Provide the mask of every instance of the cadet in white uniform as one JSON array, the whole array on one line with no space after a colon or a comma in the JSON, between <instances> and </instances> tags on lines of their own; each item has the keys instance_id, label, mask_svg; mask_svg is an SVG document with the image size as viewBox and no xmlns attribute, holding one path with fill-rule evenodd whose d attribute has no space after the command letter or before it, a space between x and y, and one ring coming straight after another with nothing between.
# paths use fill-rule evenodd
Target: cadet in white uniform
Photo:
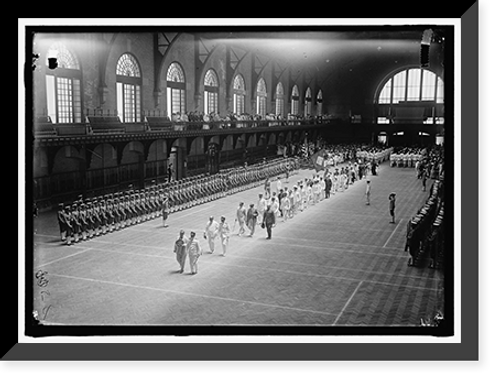
<instances>
[{"instance_id":1,"label":"cadet in white uniform","mask_svg":"<svg viewBox=\"0 0 500 382\"><path fill-rule=\"evenodd\" d=\"M186 253L188 239L184 236L184 232L185 231L181 230L179 236L179 237L176 241L174 247L174 253L176 253L176 258L180 266L180 273L183 273L186 257L187 251Z\"/></svg>"},{"instance_id":2,"label":"cadet in white uniform","mask_svg":"<svg viewBox=\"0 0 500 382\"><path fill-rule=\"evenodd\" d=\"M237 221L240 227L238 235L239 236L243 235L245 232L246 214L246 210L244 206L244 202L240 202L239 207L236 212L236 216L235 221Z\"/></svg>"},{"instance_id":3,"label":"cadet in white uniform","mask_svg":"<svg viewBox=\"0 0 500 382\"><path fill-rule=\"evenodd\" d=\"M215 221L213 216L210 216L204 232L204 238L207 239L211 253L213 253L215 249L215 239L218 233L219 228L219 224Z\"/></svg>"},{"instance_id":4,"label":"cadet in white uniform","mask_svg":"<svg viewBox=\"0 0 500 382\"><path fill-rule=\"evenodd\" d=\"M193 275L197 274L198 270L198 260L201 255L202 255L202 251L198 240L196 238L195 240L196 233L191 231L190 238L187 243L187 254L189 257L190 266L191 270L191 274Z\"/></svg>"},{"instance_id":5,"label":"cadet in white uniform","mask_svg":"<svg viewBox=\"0 0 500 382\"><path fill-rule=\"evenodd\" d=\"M226 220L225 216L221 216L221 220L219 224L218 234L220 235L222 247L222 256L225 256L227 252L227 248L229 243L229 239L231 231L229 225L226 221Z\"/></svg>"}]
</instances>

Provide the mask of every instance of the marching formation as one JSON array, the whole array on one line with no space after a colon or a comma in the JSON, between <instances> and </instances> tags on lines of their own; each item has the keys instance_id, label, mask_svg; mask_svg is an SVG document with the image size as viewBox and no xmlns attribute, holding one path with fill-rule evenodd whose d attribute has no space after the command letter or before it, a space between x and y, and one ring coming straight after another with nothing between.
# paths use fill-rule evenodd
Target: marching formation
<instances>
[{"instance_id":1,"label":"marching formation","mask_svg":"<svg viewBox=\"0 0 500 382\"><path fill-rule=\"evenodd\" d=\"M214 216L209 217L203 232L203 238L208 242L208 253L215 254L216 246L220 239L221 256L227 256L230 239L233 235L240 237L246 235L253 238L257 227L265 228L267 235L266 240L272 240L273 229L278 223L278 219L282 222L292 219L298 214L339 192L347 191L349 187L357 181L367 177L367 172L371 163L376 164L388 159L391 150L377 148L369 150L370 156L361 153L359 158L343 163L344 158L349 158L349 154L344 156L343 151L353 149L334 145L328 148L327 156L337 156L333 161L326 160L323 174L317 172L310 177L289 185L289 175L290 171L298 170L298 161L276 161L272 167L264 163L252 168L245 168L234 170L226 174L228 189L227 193L232 193L260 185L264 176L263 190L258 194L257 202L247 204L241 200L237 206L232 227L225 215L220 216L220 221L216 220ZM181 230L174 244L174 252L180 268L179 273L184 273L186 261L188 257L192 275L198 274L198 259L203 253L200 243L196 238L196 232L191 231L189 240L185 236L185 231ZM285 177L280 176L284 171ZM275 180L274 188L272 184ZM340 152L342 156L338 157Z\"/></svg>"},{"instance_id":2,"label":"marching formation","mask_svg":"<svg viewBox=\"0 0 500 382\"><path fill-rule=\"evenodd\" d=\"M346 191L356 182L368 177L368 170L375 176L378 164L390 158L392 166L399 166L399 158L393 155L408 155L409 160L403 159L403 165L416 166L418 178L442 176L443 151L439 149L416 154L413 149L403 150L406 154L393 154L392 149L368 147L333 146L324 147L324 172L317 171L309 177L290 185L289 176L297 172L300 166L298 158L286 158L225 170L213 175L200 175L181 180L156 184L141 190L129 190L105 195L85 200L81 197L70 205L59 204L58 219L62 241L69 245L163 216L163 227L166 227L169 214L255 187L263 187L254 203L240 202L235 212L233 228L225 215L221 216L219 221L210 216L203 232L203 238L207 241L210 254L215 252L216 242L220 239L221 255L226 257L231 235L254 237L257 226L265 229L267 241L272 239L273 229L279 221L283 223L337 193ZM191 231L188 239L182 229L174 245L174 250L182 274L188 257L192 275L198 272L197 262L202 250L195 231ZM390 194L390 213L394 224L395 193ZM371 184L366 179L366 205L370 204ZM413 246L409 245L411 256L415 257Z\"/></svg>"},{"instance_id":3,"label":"marching formation","mask_svg":"<svg viewBox=\"0 0 500 382\"><path fill-rule=\"evenodd\" d=\"M278 159L239 168L224 170L217 174L196 176L177 181L156 184L141 190L127 190L88 199L81 197L69 205L59 204L58 221L62 241L69 245L153 219L162 216L165 227L169 214L211 201L242 190L255 187L264 179L281 174L290 174L298 169L298 161L292 159Z\"/></svg>"}]
</instances>

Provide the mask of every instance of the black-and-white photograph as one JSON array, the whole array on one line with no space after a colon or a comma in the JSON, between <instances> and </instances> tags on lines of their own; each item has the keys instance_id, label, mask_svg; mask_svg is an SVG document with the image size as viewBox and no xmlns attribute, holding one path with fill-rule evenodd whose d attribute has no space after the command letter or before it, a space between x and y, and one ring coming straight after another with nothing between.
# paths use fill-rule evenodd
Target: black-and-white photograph
<instances>
[{"instance_id":1,"label":"black-and-white photograph","mask_svg":"<svg viewBox=\"0 0 500 382\"><path fill-rule=\"evenodd\" d=\"M454 334L454 88L454 25L411 24L403 25L264 25L250 26L140 25L30 26L25 47L33 66L27 68L26 170L32 247L27 248L27 277L32 278L32 289L27 291L30 318L26 333L65 330L70 334L83 327L93 334L108 328L177 334L309 334Z\"/></svg>"}]
</instances>

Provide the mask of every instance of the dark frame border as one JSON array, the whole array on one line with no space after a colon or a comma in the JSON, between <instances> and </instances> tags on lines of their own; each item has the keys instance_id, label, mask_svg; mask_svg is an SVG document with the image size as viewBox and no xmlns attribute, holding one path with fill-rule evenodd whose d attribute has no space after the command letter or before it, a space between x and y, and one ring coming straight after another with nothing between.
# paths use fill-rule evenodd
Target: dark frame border
<instances>
[{"instance_id":1,"label":"dark frame border","mask_svg":"<svg viewBox=\"0 0 500 382\"><path fill-rule=\"evenodd\" d=\"M138 343L130 344L121 343L109 344L98 343L97 348L88 343L45 343L50 350L46 349L40 353L40 348L31 353L22 353L27 350L25 345L35 345L38 349L41 344L18 343L3 360L32 358L65 359L85 356L82 358L99 358L113 353L113 358L157 359L161 353L163 359L183 359L221 359L244 359L248 358L281 359L309 359L356 359L360 358L385 359L407 359L414 355L426 358L455 358L458 354L449 349L454 344L439 344L439 350L435 352L421 349L423 345L433 344L429 343L406 344L402 343L392 346L386 343L345 343L341 344L342 352L335 351L335 345L331 343L278 343L266 343L262 347L260 343L214 343L210 344L202 343L174 343L168 344L167 348L176 349L174 354L158 348L167 344L142 344ZM462 65L467 65L467 75L462 77L461 84L467 91L462 91L462 101L472 107L478 107L477 79L473 76L478 74L477 64L473 61L478 55L471 54L471 49L466 55L462 49ZM478 4L476 3L462 18L462 44L471 47L477 47L478 35ZM468 206L471 210L467 220L467 226L473 226L469 231L475 234L477 230L477 209L471 201L478 200L474 188L466 191L467 195ZM477 344L469 342L477 339L475 331L466 337L464 331L460 331L462 338L462 345L468 339L467 356L477 356L478 352ZM473 331L479 322L473 316L476 312L471 309L463 309L468 311L469 316L461 315L462 325ZM478 122L478 109L467 115L467 121L462 114L462 123L467 126L476 126ZM467 297L469 303L476 298L477 293L475 284L462 289L462 298ZM467 142L469 153L478 141L476 136L478 129L468 129L467 133L472 136L463 139ZM467 259L462 258L462 267L468 271L477 269L477 265L464 263L464 259L472 262L477 259L469 255ZM477 242L468 237L468 246L467 253L476 253ZM471 165L473 169L477 168L475 158L467 157L467 166ZM26 232L29 232L31 219L26 219ZM26 201L26 207L31 206L27 192ZM26 174L30 174L29 161L27 161ZM478 275L472 272L471 277L463 281L468 281ZM177 335L197 334L185 331ZM30 314L26 314L25 324L29 322ZM26 142L26 149L31 148L31 142ZM479 183L472 181L467 184L471 186ZM27 207L27 215L31 217L31 211ZM136 347L135 351L131 351L129 345ZM402 352L400 346L409 346ZM27 88L27 98L32 96ZM78 351L68 351L68 346L73 349ZM56 335L48 332L43 335ZM358 345L362 344L361 352ZM469 58L469 63L463 60ZM418 334L433 334L422 332ZM36 338L38 333L32 333ZM472 175L478 171L471 171ZM24 351L19 353L21 347ZM465 289L467 295L463 295ZM352 333L341 333L349 335ZM235 350L240 347L240 351ZM459 357L465 355L461 353Z\"/></svg>"}]
</instances>

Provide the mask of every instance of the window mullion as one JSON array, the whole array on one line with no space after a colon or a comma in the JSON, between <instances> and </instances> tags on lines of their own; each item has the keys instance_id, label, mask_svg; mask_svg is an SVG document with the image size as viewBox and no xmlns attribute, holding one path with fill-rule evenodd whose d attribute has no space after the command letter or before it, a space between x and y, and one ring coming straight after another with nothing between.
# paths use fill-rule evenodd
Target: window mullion
<instances>
[{"instance_id":1,"label":"window mullion","mask_svg":"<svg viewBox=\"0 0 500 382\"><path fill-rule=\"evenodd\" d=\"M390 80L390 100L389 104L392 105L393 103L393 90L394 82L392 77Z\"/></svg>"},{"instance_id":2,"label":"window mullion","mask_svg":"<svg viewBox=\"0 0 500 382\"><path fill-rule=\"evenodd\" d=\"M438 77L436 74L434 77L434 96L433 98L434 102L437 102L437 98L438 84Z\"/></svg>"},{"instance_id":3,"label":"window mullion","mask_svg":"<svg viewBox=\"0 0 500 382\"><path fill-rule=\"evenodd\" d=\"M406 102L409 100L407 99L408 93L408 81L409 75L409 71L408 68L405 72L405 90L404 101Z\"/></svg>"},{"instance_id":4,"label":"window mullion","mask_svg":"<svg viewBox=\"0 0 500 382\"><path fill-rule=\"evenodd\" d=\"M55 115L56 119L55 123L59 123L59 90L58 79L60 79L56 76L53 77L55 78L54 85L55 103Z\"/></svg>"},{"instance_id":5,"label":"window mullion","mask_svg":"<svg viewBox=\"0 0 500 382\"><path fill-rule=\"evenodd\" d=\"M423 88L423 84L424 70L422 69L420 69L420 80L419 97L419 101L422 101Z\"/></svg>"}]
</instances>

